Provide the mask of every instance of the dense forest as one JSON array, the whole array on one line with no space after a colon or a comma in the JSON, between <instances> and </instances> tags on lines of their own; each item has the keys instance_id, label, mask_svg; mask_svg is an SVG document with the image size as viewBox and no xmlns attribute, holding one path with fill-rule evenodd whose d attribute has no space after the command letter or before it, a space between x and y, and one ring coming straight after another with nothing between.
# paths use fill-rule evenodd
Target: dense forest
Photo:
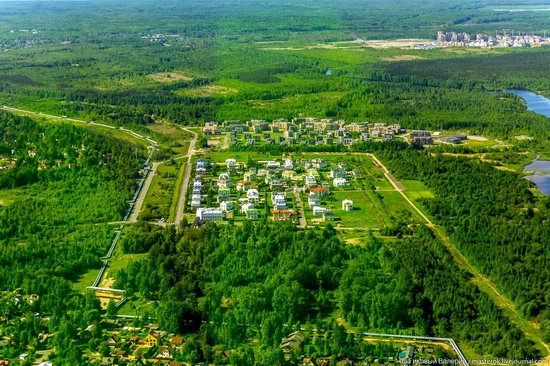
<instances>
[{"instance_id":1,"label":"dense forest","mask_svg":"<svg viewBox=\"0 0 550 366\"><path fill-rule=\"evenodd\" d=\"M127 201L135 188L134 180L144 155L136 146L65 124L41 124L30 119L0 112L0 164L7 168L0 170L0 205L0 290L6 290L38 295L38 299L29 305L26 300L19 304L22 296L0 301L0 317L24 320L3 325L4 334L16 334L10 345L0 350L0 357L14 358L23 352L43 347L39 334L56 333L50 344L57 351L50 357L60 363L81 364L81 343L87 339L80 334L82 328L95 324L96 336L101 334L100 321L101 309L93 294L85 298L74 292L72 285L84 271L101 267L100 257L104 255L114 236L113 229L106 222L120 220L127 208ZM46 314L50 320L46 323L40 318Z\"/></svg>"},{"instance_id":2,"label":"dense forest","mask_svg":"<svg viewBox=\"0 0 550 366\"><path fill-rule=\"evenodd\" d=\"M0 208L0 287L5 288L23 287L26 291L42 294L51 289L51 282L70 280L90 268L97 268L100 264L99 257L104 254L113 236L112 229L104 224L121 218L128 207L126 202L134 187L133 179L138 171L139 161L135 159L136 148L128 144L67 125L41 125L28 118L23 118L2 112L0 116L0 155L5 161L14 163L0 171L0 183L4 196L10 192L16 197L14 202Z\"/></svg>"},{"instance_id":3,"label":"dense forest","mask_svg":"<svg viewBox=\"0 0 550 366\"><path fill-rule=\"evenodd\" d=\"M283 337L299 328L323 330L326 339L313 339L302 351L309 357L348 355L360 357L369 353L360 349L361 342L340 342L337 334L341 331L376 331L412 333L453 337L469 345L480 353L504 357L536 356L538 352L504 317L487 296L479 291L457 267L429 230L421 227L415 229L413 236L395 242L383 241L371 235L361 246L346 246L339 240L334 229L301 231L287 224L246 222L241 226L208 225L202 229L186 228L180 237L170 230L143 228L139 240L144 243L144 250L152 244L147 260L134 263L117 273L117 286L127 288L134 297L138 293L146 299L160 301L155 316L166 330L186 334L192 345L181 355L181 359L192 362L212 362L215 349L234 349L243 364L280 364L282 356L278 346ZM336 323L338 317L345 319L345 327ZM129 250L140 247L135 243Z\"/></svg>"},{"instance_id":4,"label":"dense forest","mask_svg":"<svg viewBox=\"0 0 550 366\"><path fill-rule=\"evenodd\" d=\"M446 157L442 156L432 157L427 153L408 149L397 153L387 150L383 156L396 176L403 179L414 177L423 181L434 192L436 197L422 201L437 222L444 226L453 241L474 265L494 279L511 299L520 305L521 311L528 317L539 317L543 322L547 339L550 339L549 314L550 272L548 266L548 249L547 244L550 226L550 199L546 197L535 198L530 189L531 183L515 174L498 170L491 166L472 159Z\"/></svg>"}]
</instances>

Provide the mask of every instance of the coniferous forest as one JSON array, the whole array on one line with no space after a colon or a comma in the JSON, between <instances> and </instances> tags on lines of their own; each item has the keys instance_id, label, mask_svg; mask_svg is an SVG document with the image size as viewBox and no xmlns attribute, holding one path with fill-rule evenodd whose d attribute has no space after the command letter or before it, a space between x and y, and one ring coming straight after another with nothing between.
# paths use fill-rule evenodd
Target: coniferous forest
<instances>
[{"instance_id":1,"label":"coniferous forest","mask_svg":"<svg viewBox=\"0 0 550 366\"><path fill-rule=\"evenodd\" d=\"M525 100L506 90L524 89L550 99L548 4L543 0L504 3L494 0L288 0L270 1L242 0L0 1L0 364L73 366L90 364L145 365L382 365L454 358L452 343L409 341L400 343L386 334L452 338L470 359L545 359L550 351L550 197L537 189L523 170L533 159L550 160L550 118L528 109ZM542 42L495 47L437 44L438 31L453 37L542 37ZM226 197L236 205L215 223L200 219L190 198L199 182L199 206L220 208ZM286 208L296 211L306 223L276 222L273 193L283 194ZM319 206L337 214L335 220L314 214L307 177L318 179ZM249 192L237 190L237 181L258 189L259 218L243 211ZM424 145L410 134L417 129L430 134L432 140ZM220 195L221 175L228 174L235 185ZM211 136L203 128L210 120L220 123ZM294 168L267 169L289 159ZM352 196L355 208L344 213L344 201ZM340 187L333 181L342 175L352 184ZM457 145L444 140L461 136ZM315 168L313 158L327 161ZM550 173L536 170L537 179ZM198 174L199 160L206 170Z\"/></svg>"}]
</instances>

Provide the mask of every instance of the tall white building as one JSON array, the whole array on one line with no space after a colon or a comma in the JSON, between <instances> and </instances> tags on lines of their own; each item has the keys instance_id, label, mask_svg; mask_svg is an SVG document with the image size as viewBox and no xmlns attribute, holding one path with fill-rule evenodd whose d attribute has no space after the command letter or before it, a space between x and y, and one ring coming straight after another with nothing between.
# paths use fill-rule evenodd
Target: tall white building
<instances>
[{"instance_id":1,"label":"tall white building","mask_svg":"<svg viewBox=\"0 0 550 366\"><path fill-rule=\"evenodd\" d=\"M196 217L203 221L207 222L210 221L219 221L223 220L224 216L222 210L217 208L198 208L196 211Z\"/></svg>"}]
</instances>

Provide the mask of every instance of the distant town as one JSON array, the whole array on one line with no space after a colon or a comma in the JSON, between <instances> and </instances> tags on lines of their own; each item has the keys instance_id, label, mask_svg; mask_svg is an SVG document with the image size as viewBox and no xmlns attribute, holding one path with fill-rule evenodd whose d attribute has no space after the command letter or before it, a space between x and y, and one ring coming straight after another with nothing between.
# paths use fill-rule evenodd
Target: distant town
<instances>
[{"instance_id":1,"label":"distant town","mask_svg":"<svg viewBox=\"0 0 550 366\"><path fill-rule=\"evenodd\" d=\"M520 33L516 35L512 34L496 34L493 36L482 33L478 33L474 35L467 33L448 32L440 31L437 35L435 46L440 47L539 47L546 42L545 37L523 34Z\"/></svg>"}]
</instances>

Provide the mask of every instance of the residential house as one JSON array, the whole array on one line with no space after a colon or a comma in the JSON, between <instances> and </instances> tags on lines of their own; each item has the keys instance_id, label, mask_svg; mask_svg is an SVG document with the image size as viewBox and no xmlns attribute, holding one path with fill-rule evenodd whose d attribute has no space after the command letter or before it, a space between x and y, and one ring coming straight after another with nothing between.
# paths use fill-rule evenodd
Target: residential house
<instances>
[{"instance_id":1,"label":"residential house","mask_svg":"<svg viewBox=\"0 0 550 366\"><path fill-rule=\"evenodd\" d=\"M257 189L252 188L247 190L247 197L250 203L251 202L257 202L257 201L259 198L259 193Z\"/></svg>"},{"instance_id":2,"label":"residential house","mask_svg":"<svg viewBox=\"0 0 550 366\"><path fill-rule=\"evenodd\" d=\"M249 182L256 181L257 177L256 173L250 172L250 171L245 173L243 178L245 182Z\"/></svg>"},{"instance_id":3,"label":"residential house","mask_svg":"<svg viewBox=\"0 0 550 366\"><path fill-rule=\"evenodd\" d=\"M245 212L246 218L247 219L258 219L258 210L256 209L249 209Z\"/></svg>"},{"instance_id":4,"label":"residential house","mask_svg":"<svg viewBox=\"0 0 550 366\"><path fill-rule=\"evenodd\" d=\"M228 169L236 167L237 164L236 159L230 158L229 158L225 160L225 163Z\"/></svg>"},{"instance_id":5,"label":"residential house","mask_svg":"<svg viewBox=\"0 0 550 366\"><path fill-rule=\"evenodd\" d=\"M330 194L330 190L328 187L324 187L323 186L319 187L315 187L310 189L310 193L312 193L316 194L320 196L326 196Z\"/></svg>"},{"instance_id":6,"label":"residential house","mask_svg":"<svg viewBox=\"0 0 550 366\"><path fill-rule=\"evenodd\" d=\"M266 164L267 169L279 169L281 167L281 163L276 161L268 161Z\"/></svg>"},{"instance_id":7,"label":"residential house","mask_svg":"<svg viewBox=\"0 0 550 366\"><path fill-rule=\"evenodd\" d=\"M273 193L272 195L272 199L273 205L275 210L286 210L287 206L285 194L283 193Z\"/></svg>"},{"instance_id":8,"label":"residential house","mask_svg":"<svg viewBox=\"0 0 550 366\"><path fill-rule=\"evenodd\" d=\"M326 161L322 159L318 158L311 160L311 164L314 168L319 169L325 168L328 165Z\"/></svg>"},{"instance_id":9,"label":"residential house","mask_svg":"<svg viewBox=\"0 0 550 366\"><path fill-rule=\"evenodd\" d=\"M324 221L333 221L334 219L334 215L332 210L331 209L327 209L322 215Z\"/></svg>"},{"instance_id":10,"label":"residential house","mask_svg":"<svg viewBox=\"0 0 550 366\"><path fill-rule=\"evenodd\" d=\"M220 203L220 209L224 211L230 211L234 209L234 202L232 201L224 201Z\"/></svg>"},{"instance_id":11,"label":"residential house","mask_svg":"<svg viewBox=\"0 0 550 366\"><path fill-rule=\"evenodd\" d=\"M300 331L296 331L292 333L287 337L282 339L282 341L280 345L280 347L284 353L289 353L299 351L302 344L305 338L304 332Z\"/></svg>"},{"instance_id":12,"label":"residential house","mask_svg":"<svg viewBox=\"0 0 550 366\"><path fill-rule=\"evenodd\" d=\"M333 186L336 187L343 187L348 185L348 183L347 179L343 178L336 178L334 179L333 180Z\"/></svg>"},{"instance_id":13,"label":"residential house","mask_svg":"<svg viewBox=\"0 0 550 366\"><path fill-rule=\"evenodd\" d=\"M250 184L248 182L244 181L241 181L237 183L236 187L237 191L242 192L246 191L246 190L250 189Z\"/></svg>"},{"instance_id":14,"label":"residential house","mask_svg":"<svg viewBox=\"0 0 550 366\"><path fill-rule=\"evenodd\" d=\"M297 213L293 210L273 210L273 220L276 221L287 221L292 220L297 217Z\"/></svg>"},{"instance_id":15,"label":"residential house","mask_svg":"<svg viewBox=\"0 0 550 366\"><path fill-rule=\"evenodd\" d=\"M160 337L160 333L155 331L150 331L144 340L144 345L147 347L159 346Z\"/></svg>"},{"instance_id":16,"label":"residential house","mask_svg":"<svg viewBox=\"0 0 550 366\"><path fill-rule=\"evenodd\" d=\"M317 182L315 178L312 176L306 176L305 179L305 183L308 188L312 188L317 186Z\"/></svg>"},{"instance_id":17,"label":"residential house","mask_svg":"<svg viewBox=\"0 0 550 366\"><path fill-rule=\"evenodd\" d=\"M245 213L246 214L249 210L253 210L255 207L254 203L246 203L241 206L241 213Z\"/></svg>"},{"instance_id":18,"label":"residential house","mask_svg":"<svg viewBox=\"0 0 550 366\"><path fill-rule=\"evenodd\" d=\"M347 178L347 174L345 170L341 168L334 168L336 169L331 169L330 173L330 177L333 178Z\"/></svg>"},{"instance_id":19,"label":"residential house","mask_svg":"<svg viewBox=\"0 0 550 366\"><path fill-rule=\"evenodd\" d=\"M199 168L206 169L208 166L208 161L207 161L203 159L198 159L196 163L196 168L199 169Z\"/></svg>"},{"instance_id":20,"label":"residential house","mask_svg":"<svg viewBox=\"0 0 550 366\"><path fill-rule=\"evenodd\" d=\"M217 122L206 122L204 128L203 126L203 130L204 134L209 135L216 135L221 134L222 131L220 126L219 126Z\"/></svg>"},{"instance_id":21,"label":"residential house","mask_svg":"<svg viewBox=\"0 0 550 366\"><path fill-rule=\"evenodd\" d=\"M317 206L313 206L313 214L316 216L320 216L324 214L327 210L326 208Z\"/></svg>"},{"instance_id":22,"label":"residential house","mask_svg":"<svg viewBox=\"0 0 550 366\"><path fill-rule=\"evenodd\" d=\"M232 181L229 175L230 174L225 173L221 173L218 180L218 187L221 188L227 188L231 187L232 183Z\"/></svg>"},{"instance_id":23,"label":"residential house","mask_svg":"<svg viewBox=\"0 0 550 366\"><path fill-rule=\"evenodd\" d=\"M353 201L348 199L344 199L342 202L342 209L345 211L353 211Z\"/></svg>"},{"instance_id":24,"label":"residential house","mask_svg":"<svg viewBox=\"0 0 550 366\"><path fill-rule=\"evenodd\" d=\"M278 191L283 189L283 182L279 179L275 178L270 181L270 187L272 191Z\"/></svg>"},{"instance_id":25,"label":"residential house","mask_svg":"<svg viewBox=\"0 0 550 366\"><path fill-rule=\"evenodd\" d=\"M170 342L172 345L177 347L182 345L185 341L183 337L179 336L173 336L170 340Z\"/></svg>"},{"instance_id":26,"label":"residential house","mask_svg":"<svg viewBox=\"0 0 550 366\"><path fill-rule=\"evenodd\" d=\"M191 207L196 208L200 207L201 203L201 195L199 194L193 194L192 197L191 203Z\"/></svg>"},{"instance_id":27,"label":"residential house","mask_svg":"<svg viewBox=\"0 0 550 366\"><path fill-rule=\"evenodd\" d=\"M157 358L164 359L172 359L173 357L173 348L170 346L163 346L159 347L159 352L157 356Z\"/></svg>"},{"instance_id":28,"label":"residential house","mask_svg":"<svg viewBox=\"0 0 550 366\"><path fill-rule=\"evenodd\" d=\"M284 163L283 168L286 170L292 170L294 168L293 161L290 159L286 159Z\"/></svg>"},{"instance_id":29,"label":"residential house","mask_svg":"<svg viewBox=\"0 0 550 366\"><path fill-rule=\"evenodd\" d=\"M218 198L220 202L222 202L229 199L231 194L231 192L230 188L220 188L218 191Z\"/></svg>"},{"instance_id":30,"label":"residential house","mask_svg":"<svg viewBox=\"0 0 550 366\"><path fill-rule=\"evenodd\" d=\"M311 207L319 206L320 204L320 199L318 194L311 192L310 192L308 196L308 205L311 209Z\"/></svg>"}]
</instances>

